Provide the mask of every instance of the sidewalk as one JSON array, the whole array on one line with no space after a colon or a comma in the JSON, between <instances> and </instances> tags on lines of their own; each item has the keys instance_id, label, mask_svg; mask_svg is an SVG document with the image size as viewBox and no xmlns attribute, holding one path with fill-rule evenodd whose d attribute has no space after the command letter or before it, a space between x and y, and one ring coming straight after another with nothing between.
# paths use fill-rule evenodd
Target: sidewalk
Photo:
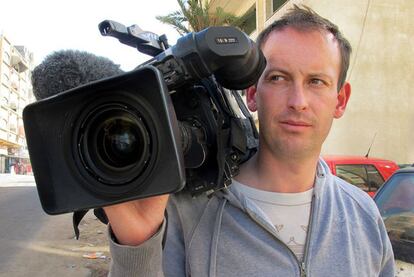
<instances>
[{"instance_id":1,"label":"sidewalk","mask_svg":"<svg viewBox=\"0 0 414 277\"><path fill-rule=\"evenodd\" d=\"M0 173L0 187L15 186L35 186L35 182L34 177L33 175L24 175L5 173Z\"/></svg>"}]
</instances>

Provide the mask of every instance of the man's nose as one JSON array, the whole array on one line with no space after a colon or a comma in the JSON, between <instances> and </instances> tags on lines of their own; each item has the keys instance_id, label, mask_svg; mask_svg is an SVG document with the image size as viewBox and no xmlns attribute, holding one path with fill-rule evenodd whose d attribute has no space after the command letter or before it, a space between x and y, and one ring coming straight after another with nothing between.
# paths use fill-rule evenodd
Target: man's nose
<instances>
[{"instance_id":1,"label":"man's nose","mask_svg":"<svg viewBox=\"0 0 414 277\"><path fill-rule=\"evenodd\" d=\"M288 103L289 109L292 109L298 111L302 111L307 109L308 107L308 101L306 91L303 85L301 84L295 84L292 88L292 89L289 95Z\"/></svg>"}]
</instances>

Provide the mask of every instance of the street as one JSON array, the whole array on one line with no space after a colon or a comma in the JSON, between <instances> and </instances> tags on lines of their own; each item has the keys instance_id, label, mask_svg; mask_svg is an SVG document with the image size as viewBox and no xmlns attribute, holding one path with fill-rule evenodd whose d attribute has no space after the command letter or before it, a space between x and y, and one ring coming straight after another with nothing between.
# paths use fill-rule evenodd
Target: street
<instances>
[{"instance_id":1,"label":"street","mask_svg":"<svg viewBox=\"0 0 414 277\"><path fill-rule=\"evenodd\" d=\"M62 277L71 276L106 276L110 261L106 231L106 227L90 211L80 225L80 239L76 241L72 225L72 214L67 214L55 216L49 216L42 210L35 186L33 176L0 174L0 276L34 276L58 276Z\"/></svg>"}]
</instances>

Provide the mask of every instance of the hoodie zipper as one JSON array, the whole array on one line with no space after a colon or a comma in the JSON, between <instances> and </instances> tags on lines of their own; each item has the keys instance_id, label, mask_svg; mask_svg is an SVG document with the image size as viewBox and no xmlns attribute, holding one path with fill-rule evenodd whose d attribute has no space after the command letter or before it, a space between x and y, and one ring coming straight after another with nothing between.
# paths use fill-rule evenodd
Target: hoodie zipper
<instances>
[{"instance_id":1,"label":"hoodie zipper","mask_svg":"<svg viewBox=\"0 0 414 277\"><path fill-rule=\"evenodd\" d=\"M271 234L280 243L291 253L296 261L299 268L300 273L300 277L305 277L307 276L306 271L306 265L308 258L308 250L310 239L310 235L312 230L314 209L314 205L315 195L313 195L311 201L310 216L307 233L305 245L303 261L299 261L299 260L295 254L284 242L280 240L274 232L274 230L268 227L267 224L264 224L261 219L258 219L255 214L251 213L250 210L246 209L250 217L263 228Z\"/></svg>"},{"instance_id":2,"label":"hoodie zipper","mask_svg":"<svg viewBox=\"0 0 414 277\"><path fill-rule=\"evenodd\" d=\"M310 215L307 233L305 245L303 260L301 264L302 264L303 275L300 275L305 277L306 275L306 269L305 265L308 264L308 253L310 240L310 236L312 232L313 226L314 209L315 203L315 194L313 194L312 197L310 211Z\"/></svg>"}]
</instances>

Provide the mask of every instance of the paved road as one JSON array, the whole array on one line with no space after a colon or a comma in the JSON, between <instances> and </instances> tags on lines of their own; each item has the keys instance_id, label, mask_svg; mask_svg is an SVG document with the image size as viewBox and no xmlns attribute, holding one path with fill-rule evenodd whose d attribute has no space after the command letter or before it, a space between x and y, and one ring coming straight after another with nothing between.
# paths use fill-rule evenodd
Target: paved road
<instances>
[{"instance_id":1,"label":"paved road","mask_svg":"<svg viewBox=\"0 0 414 277\"><path fill-rule=\"evenodd\" d=\"M70 214L55 216L50 216L44 213L40 204L33 178L29 176L14 176L0 173L0 277L11 276L15 277L24 276L57 276L61 277L72 276L105 276L108 268L109 256L105 231L105 227L90 213L80 227L81 231L81 237L79 241L75 240L72 225L72 219ZM92 260L82 257L84 255L101 251L106 258Z\"/></svg>"}]
</instances>

